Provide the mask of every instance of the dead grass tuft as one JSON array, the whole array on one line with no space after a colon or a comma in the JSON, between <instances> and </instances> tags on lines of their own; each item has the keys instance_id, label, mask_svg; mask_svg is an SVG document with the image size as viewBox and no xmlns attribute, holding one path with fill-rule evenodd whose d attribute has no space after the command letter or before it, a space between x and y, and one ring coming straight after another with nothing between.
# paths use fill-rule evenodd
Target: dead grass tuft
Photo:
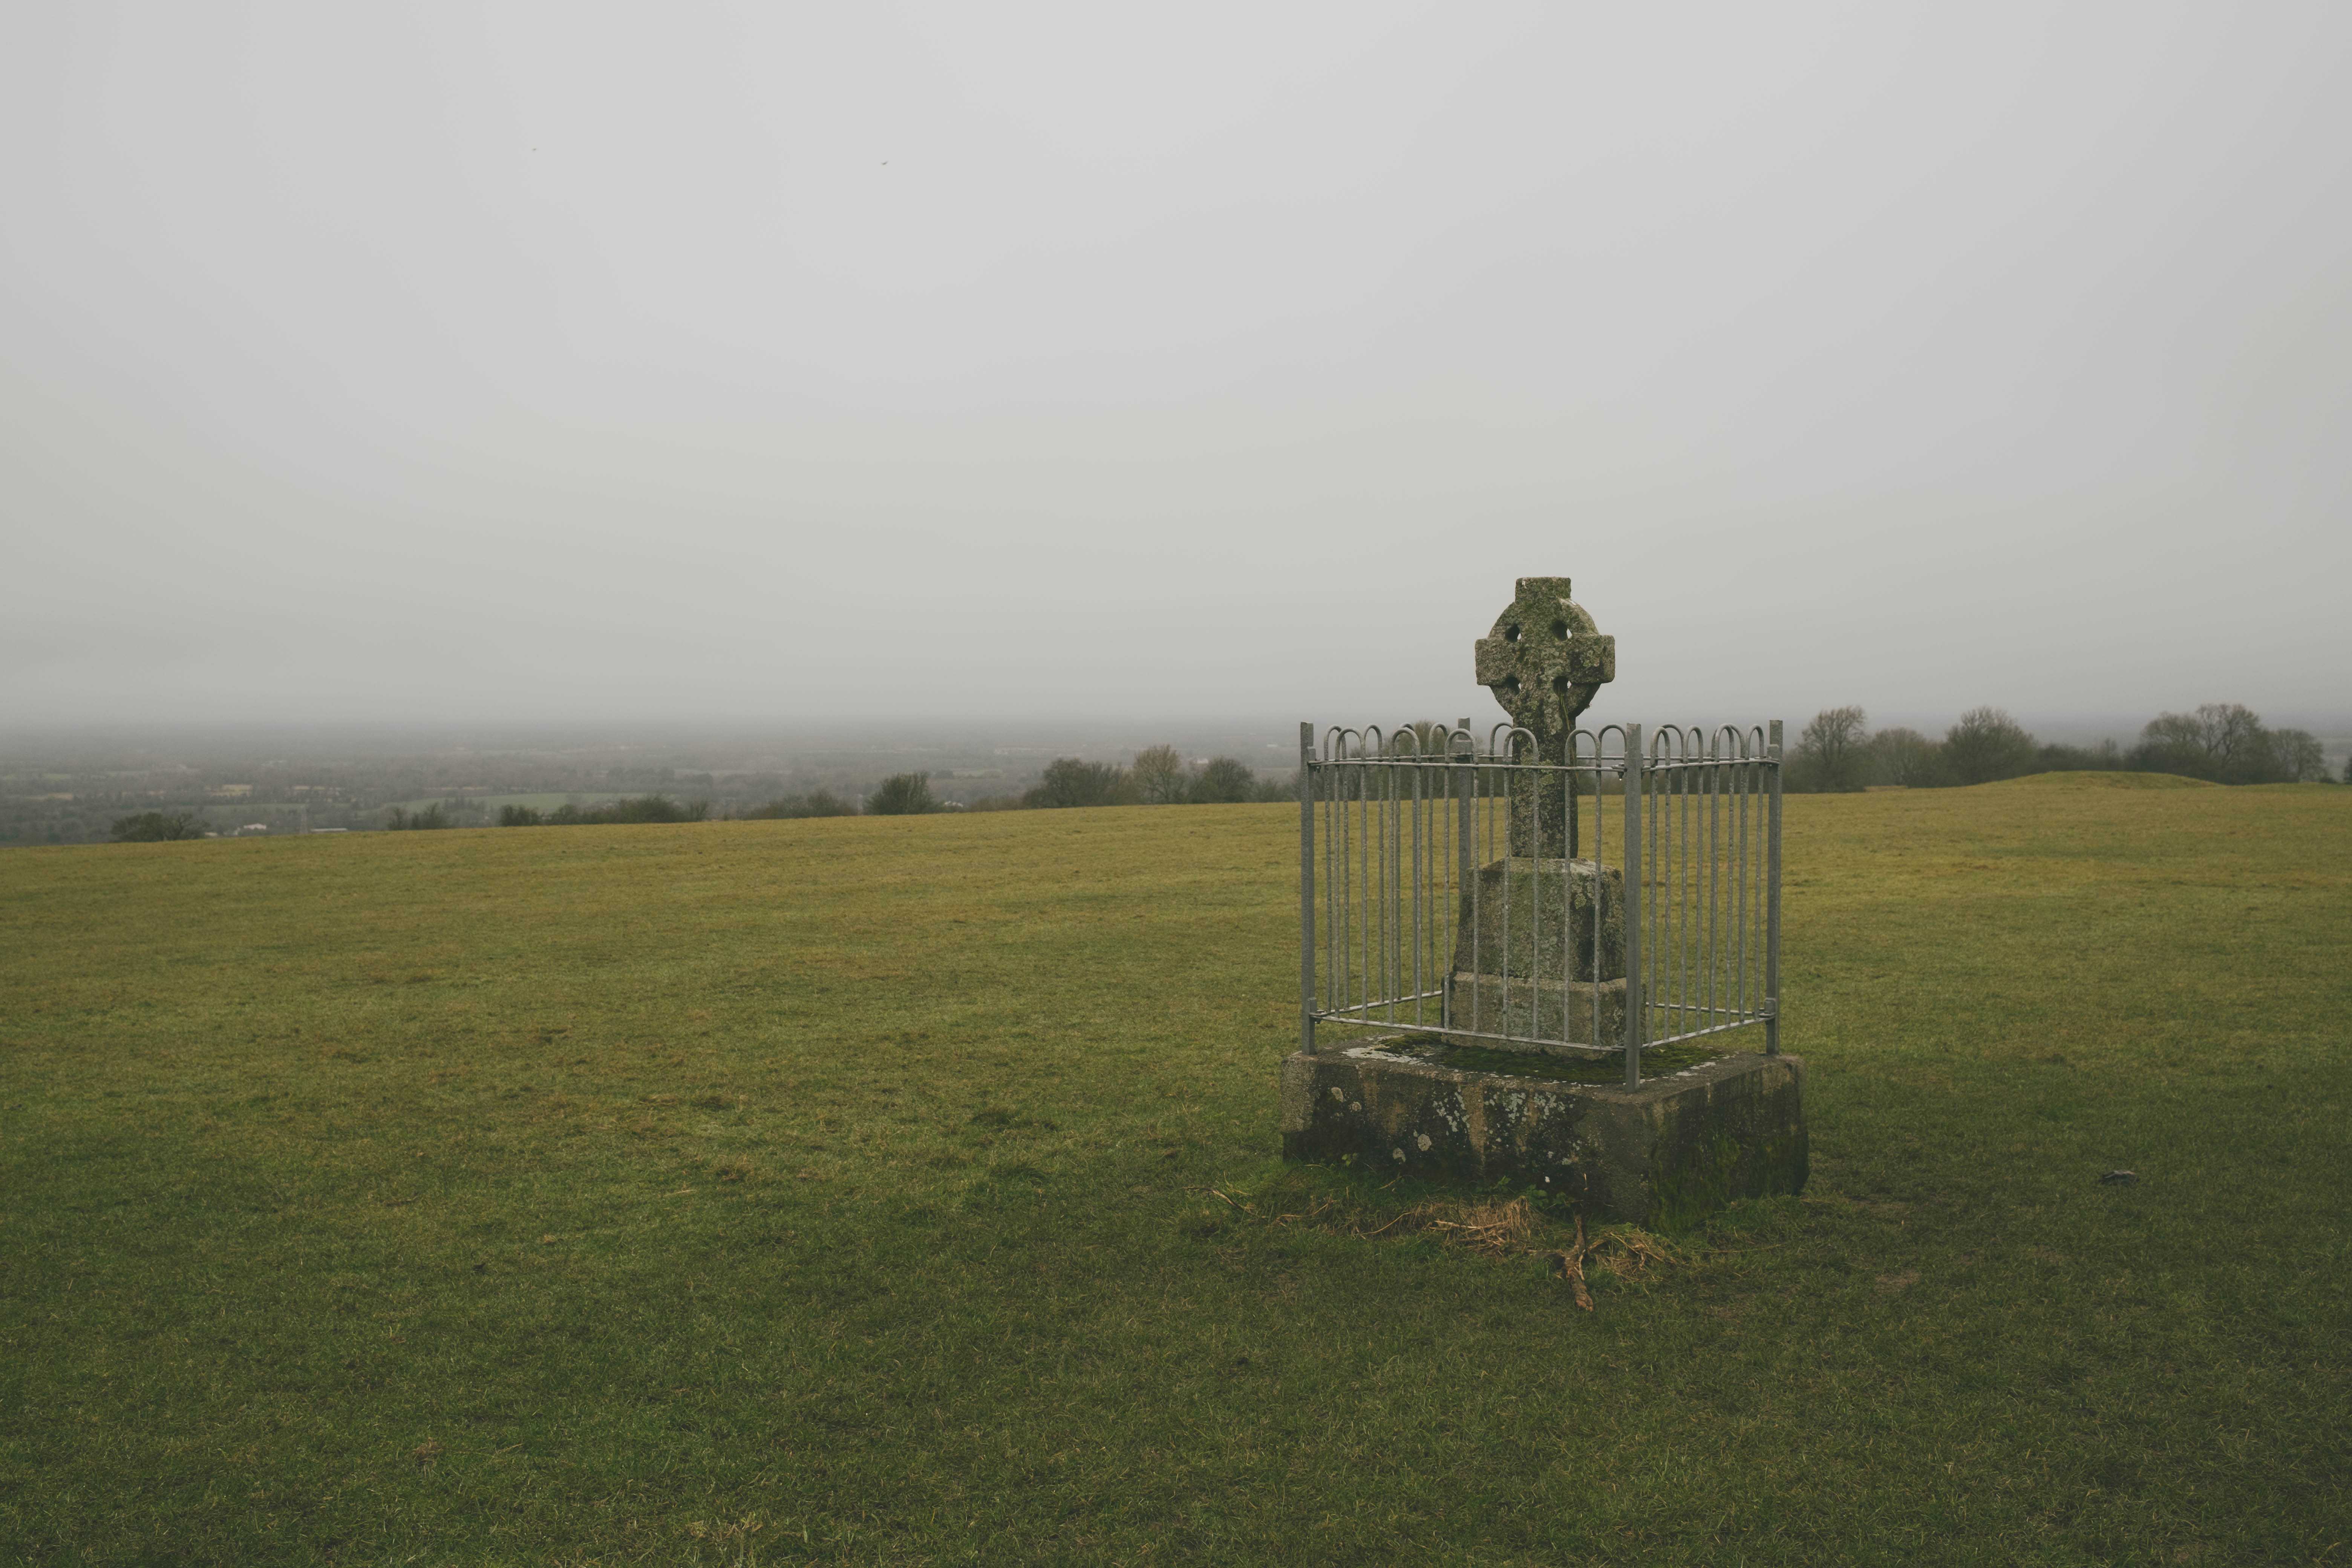
<instances>
[{"instance_id":1,"label":"dead grass tuft","mask_svg":"<svg viewBox=\"0 0 2352 1568\"><path fill-rule=\"evenodd\" d=\"M1429 1235L1491 1258L1549 1255L1554 1275L1566 1280L1579 1307L1591 1311L1587 1269L1596 1266L1621 1280L1639 1280L1654 1268L1682 1264L1688 1260L1666 1240L1631 1226L1612 1226L1588 1234L1582 1215L1575 1217L1571 1240L1564 1225L1541 1214L1526 1197L1499 1200L1428 1199L1377 1222L1360 1206L1328 1194L1315 1195L1298 1210L1271 1213L1218 1189L1211 1194L1244 1215L1270 1225L1307 1226L1366 1240L1418 1234Z\"/></svg>"},{"instance_id":2,"label":"dead grass tuft","mask_svg":"<svg viewBox=\"0 0 2352 1568\"><path fill-rule=\"evenodd\" d=\"M1537 1221L1532 1206L1524 1197L1505 1201L1465 1205L1446 1200L1431 1200L1415 1205L1380 1226L1356 1232L1368 1237L1391 1231L1433 1231L1490 1256L1501 1257L1527 1251Z\"/></svg>"}]
</instances>

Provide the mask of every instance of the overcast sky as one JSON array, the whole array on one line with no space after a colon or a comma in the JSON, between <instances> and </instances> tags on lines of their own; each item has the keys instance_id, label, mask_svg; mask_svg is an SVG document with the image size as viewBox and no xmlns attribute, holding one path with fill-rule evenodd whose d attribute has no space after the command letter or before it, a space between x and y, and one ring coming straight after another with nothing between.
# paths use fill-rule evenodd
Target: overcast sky
<instances>
[{"instance_id":1,"label":"overcast sky","mask_svg":"<svg viewBox=\"0 0 2352 1568\"><path fill-rule=\"evenodd\" d=\"M0 69L0 723L178 719L1391 716L1481 711L1469 653L1523 574L1569 574L1620 655L1596 717L1792 718L1845 700L1893 718L1996 702L2031 718L2242 700L2274 717L2352 714L2352 5L581 5L21 6Z\"/></svg>"}]
</instances>

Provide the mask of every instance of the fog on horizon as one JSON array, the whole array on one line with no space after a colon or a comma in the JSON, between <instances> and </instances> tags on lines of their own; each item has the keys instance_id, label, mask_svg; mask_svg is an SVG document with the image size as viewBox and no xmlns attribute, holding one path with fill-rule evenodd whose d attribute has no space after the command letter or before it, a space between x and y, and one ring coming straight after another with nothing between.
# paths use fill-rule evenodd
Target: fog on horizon
<instances>
[{"instance_id":1,"label":"fog on horizon","mask_svg":"<svg viewBox=\"0 0 2352 1568\"><path fill-rule=\"evenodd\" d=\"M27 9L0 60L0 723L1181 721L1217 715L1383 718L1473 711L1468 650L1526 574L1565 574L1619 648L1620 679L1596 707L1627 718L1790 717L1851 700L1890 721L1996 702L2025 714L2126 715L2235 700L2282 721L2351 713L2352 447L2352 10L2305 5L2038 7L991 7L81 5Z\"/></svg>"}]
</instances>

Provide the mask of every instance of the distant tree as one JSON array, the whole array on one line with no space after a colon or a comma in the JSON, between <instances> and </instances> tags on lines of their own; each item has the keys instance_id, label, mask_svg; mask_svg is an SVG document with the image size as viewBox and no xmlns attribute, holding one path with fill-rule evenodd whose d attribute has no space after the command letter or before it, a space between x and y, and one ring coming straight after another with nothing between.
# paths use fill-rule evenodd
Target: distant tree
<instances>
[{"instance_id":1,"label":"distant tree","mask_svg":"<svg viewBox=\"0 0 2352 1568\"><path fill-rule=\"evenodd\" d=\"M1855 792L1866 787L1870 771L1866 714L1860 706L1847 706L1820 711L1806 726L1798 742L1789 772L1789 784L1795 789L1831 792Z\"/></svg>"},{"instance_id":2,"label":"distant tree","mask_svg":"<svg viewBox=\"0 0 2352 1568\"><path fill-rule=\"evenodd\" d=\"M411 812L398 805L388 808L385 826L388 830L433 830L447 828L452 826L449 816L443 804L436 802L415 812Z\"/></svg>"},{"instance_id":3,"label":"distant tree","mask_svg":"<svg viewBox=\"0 0 2352 1568\"><path fill-rule=\"evenodd\" d=\"M907 773L887 777L866 800L867 814L884 816L927 814L939 809L930 790L929 773Z\"/></svg>"},{"instance_id":4,"label":"distant tree","mask_svg":"<svg viewBox=\"0 0 2352 1568\"><path fill-rule=\"evenodd\" d=\"M499 819L501 826L573 826L697 822L707 819L710 803L699 800L680 804L658 794L635 797L626 797L603 806L585 806L570 802L542 814L527 807L502 808Z\"/></svg>"},{"instance_id":5,"label":"distant tree","mask_svg":"<svg viewBox=\"0 0 2352 1568\"><path fill-rule=\"evenodd\" d=\"M1949 782L1943 769L1940 743L1914 729L1897 726L1877 731L1868 744L1877 782L1911 788L1933 787Z\"/></svg>"},{"instance_id":6,"label":"distant tree","mask_svg":"<svg viewBox=\"0 0 2352 1568\"><path fill-rule=\"evenodd\" d=\"M2328 776L2323 746L2316 737L2303 730L2288 728L2271 731L2271 747L2276 769L2284 782L2326 782Z\"/></svg>"},{"instance_id":7,"label":"distant tree","mask_svg":"<svg viewBox=\"0 0 2352 1568\"><path fill-rule=\"evenodd\" d=\"M1947 733L1941 751L1944 765L1955 781L1964 785L2019 776L2032 770L2038 750L2032 736L2002 709L1981 706L1964 713Z\"/></svg>"},{"instance_id":8,"label":"distant tree","mask_svg":"<svg viewBox=\"0 0 2352 1568\"><path fill-rule=\"evenodd\" d=\"M111 825L110 835L114 842L150 842L199 839L205 837L206 830L201 819L190 814L151 811L117 818Z\"/></svg>"},{"instance_id":9,"label":"distant tree","mask_svg":"<svg viewBox=\"0 0 2352 1568\"><path fill-rule=\"evenodd\" d=\"M2120 769L2126 765L2124 754L2116 741L2109 739L2101 741L2095 747L2084 747L2054 742L2041 745L2033 767L2037 772L2105 771Z\"/></svg>"},{"instance_id":10,"label":"distant tree","mask_svg":"<svg viewBox=\"0 0 2352 1568\"><path fill-rule=\"evenodd\" d=\"M827 789L820 788L807 794L781 796L740 813L742 819L752 820L845 816L857 815L861 809L857 801L841 796Z\"/></svg>"},{"instance_id":11,"label":"distant tree","mask_svg":"<svg viewBox=\"0 0 2352 1568\"><path fill-rule=\"evenodd\" d=\"M981 798L968 803L965 809L975 812L992 812L1025 809L1026 804L1023 796L1011 795L998 795Z\"/></svg>"},{"instance_id":12,"label":"distant tree","mask_svg":"<svg viewBox=\"0 0 2352 1568\"><path fill-rule=\"evenodd\" d=\"M1241 761L1229 757L1215 757L1202 766L1192 781L1188 797L1193 804L1220 804L1246 802L1254 797L1256 781L1254 772Z\"/></svg>"},{"instance_id":13,"label":"distant tree","mask_svg":"<svg viewBox=\"0 0 2352 1568\"><path fill-rule=\"evenodd\" d=\"M1128 772L1144 805L1167 805L1181 803L1186 797L1190 781L1184 759L1171 745L1159 744L1138 751Z\"/></svg>"},{"instance_id":14,"label":"distant tree","mask_svg":"<svg viewBox=\"0 0 2352 1568\"><path fill-rule=\"evenodd\" d=\"M1279 775L1259 774L1251 798L1260 802L1296 801L1297 789L1297 772L1294 769L1290 773Z\"/></svg>"},{"instance_id":15,"label":"distant tree","mask_svg":"<svg viewBox=\"0 0 2352 1568\"><path fill-rule=\"evenodd\" d=\"M682 805L658 794L643 796L624 798L614 805L603 820L617 824L677 823L705 820L709 806L708 801L690 801Z\"/></svg>"},{"instance_id":16,"label":"distant tree","mask_svg":"<svg viewBox=\"0 0 2352 1568\"><path fill-rule=\"evenodd\" d=\"M2130 765L2145 770L2176 773L2232 784L2294 781L2325 775L2325 762L2315 739L2304 731L2269 731L2257 714L2238 703L2200 704L2193 713L2165 712L2149 721L2130 757Z\"/></svg>"},{"instance_id":17,"label":"distant tree","mask_svg":"<svg viewBox=\"0 0 2352 1568\"><path fill-rule=\"evenodd\" d=\"M1444 754L1453 732L1453 726L1443 721L1424 720L1412 722L1399 732L1399 736L1409 733L1412 738L1409 743L1392 749L1425 756Z\"/></svg>"},{"instance_id":18,"label":"distant tree","mask_svg":"<svg viewBox=\"0 0 2352 1568\"><path fill-rule=\"evenodd\" d=\"M1039 784L1023 795L1024 804L1031 808L1059 808L1134 804L1139 796L1127 771L1111 763L1089 763L1075 758L1060 758L1048 764Z\"/></svg>"},{"instance_id":19,"label":"distant tree","mask_svg":"<svg viewBox=\"0 0 2352 1568\"><path fill-rule=\"evenodd\" d=\"M2352 785L2352 756L2348 756L2346 764L2344 774L2344 782L2348 785Z\"/></svg>"}]
</instances>

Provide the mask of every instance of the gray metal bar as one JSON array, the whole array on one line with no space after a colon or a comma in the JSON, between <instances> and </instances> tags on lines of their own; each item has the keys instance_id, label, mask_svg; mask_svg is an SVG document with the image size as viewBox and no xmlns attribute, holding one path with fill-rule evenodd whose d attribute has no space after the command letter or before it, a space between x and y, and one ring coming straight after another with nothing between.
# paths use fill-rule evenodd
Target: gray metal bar
<instances>
[{"instance_id":1,"label":"gray metal bar","mask_svg":"<svg viewBox=\"0 0 2352 1568\"><path fill-rule=\"evenodd\" d=\"M1444 979L1447 999L1444 1016L1450 1026L1465 1022L1454 1016L1454 948L1459 942L1460 924L1475 894L1475 801L1477 786L1476 743L1470 720L1465 716L1457 721L1466 751L1467 763L1454 773L1457 851L1456 881L1448 913L1456 935L1447 945ZM1453 739L1449 737L1447 750L1450 757L1453 752Z\"/></svg>"},{"instance_id":2,"label":"gray metal bar","mask_svg":"<svg viewBox=\"0 0 2352 1568\"><path fill-rule=\"evenodd\" d=\"M1642 886L1643 770L1641 725L1633 723L1625 726L1624 790L1625 843L1623 875L1628 902L1624 941L1626 977L1624 1063L1626 1087L1638 1088L1640 1081L1640 1058L1643 1031L1642 925L1639 917L1647 903Z\"/></svg>"},{"instance_id":3,"label":"gray metal bar","mask_svg":"<svg viewBox=\"0 0 2352 1568\"><path fill-rule=\"evenodd\" d=\"M1313 752L1314 728L1312 721L1302 721L1299 728L1298 772L1297 784L1300 817L1300 1050L1309 1056L1315 1054L1315 902Z\"/></svg>"},{"instance_id":4,"label":"gray metal bar","mask_svg":"<svg viewBox=\"0 0 2352 1568\"><path fill-rule=\"evenodd\" d=\"M1769 779L1766 952L1763 1004L1766 1015L1766 1056L1780 1054L1780 992L1782 846L1782 769L1783 721L1776 720L1770 721L1769 742Z\"/></svg>"}]
</instances>

